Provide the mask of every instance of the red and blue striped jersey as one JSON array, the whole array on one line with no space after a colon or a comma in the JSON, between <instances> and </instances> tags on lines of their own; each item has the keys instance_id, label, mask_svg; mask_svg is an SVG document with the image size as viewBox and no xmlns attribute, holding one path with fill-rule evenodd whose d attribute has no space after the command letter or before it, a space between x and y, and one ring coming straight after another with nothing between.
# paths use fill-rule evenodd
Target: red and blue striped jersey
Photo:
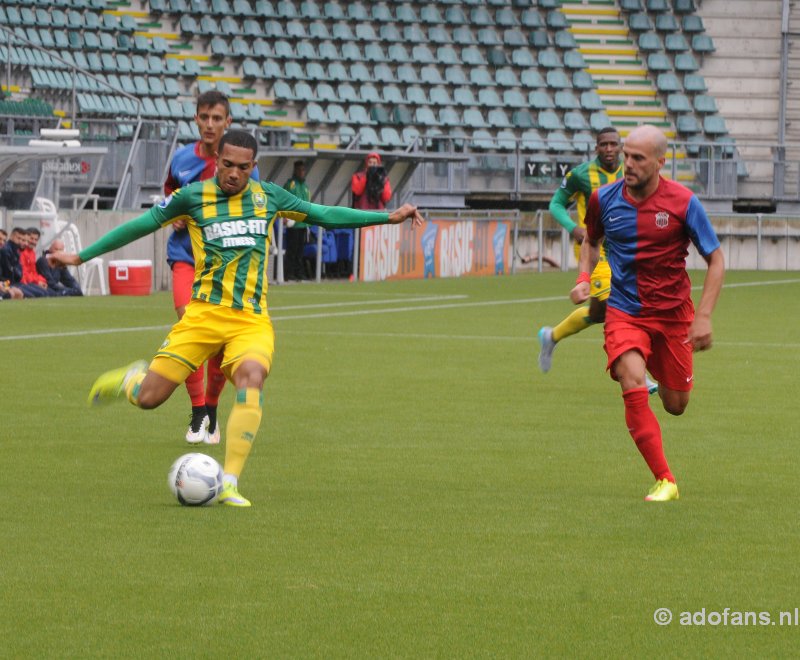
<instances>
[{"instance_id":1,"label":"red and blue striped jersey","mask_svg":"<svg viewBox=\"0 0 800 660\"><path fill-rule=\"evenodd\" d=\"M636 202L628 196L623 179L594 191L590 198L585 219L588 236L593 243L605 239L606 254L612 273L611 291L607 304L632 316L666 316L681 320L692 319L691 286L685 263L690 240L704 258L719 248L720 244L703 207L692 191L677 182L660 177L657 191L641 202Z\"/></svg>"}]
</instances>

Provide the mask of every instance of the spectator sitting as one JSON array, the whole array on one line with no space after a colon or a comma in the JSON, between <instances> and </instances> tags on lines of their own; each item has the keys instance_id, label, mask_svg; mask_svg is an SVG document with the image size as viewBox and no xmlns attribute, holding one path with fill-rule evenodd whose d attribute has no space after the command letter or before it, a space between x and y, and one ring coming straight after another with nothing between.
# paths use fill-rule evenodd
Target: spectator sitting
<instances>
[{"instance_id":1,"label":"spectator sitting","mask_svg":"<svg viewBox=\"0 0 800 660\"><path fill-rule=\"evenodd\" d=\"M4 247L7 242L8 238L8 234L7 233L4 229L0 229L0 250Z\"/></svg>"},{"instance_id":2,"label":"spectator sitting","mask_svg":"<svg viewBox=\"0 0 800 660\"><path fill-rule=\"evenodd\" d=\"M36 268L39 274L46 279L47 285L48 295L55 296L82 296L83 294L79 284L70 273L65 266L59 266L51 267L46 256L52 252L63 252L65 248L63 241L59 239L54 239L50 246L36 262Z\"/></svg>"},{"instance_id":3,"label":"spectator sitting","mask_svg":"<svg viewBox=\"0 0 800 660\"><path fill-rule=\"evenodd\" d=\"M44 293L43 295L48 295L46 279L39 274L36 267L36 249L40 236L40 232L36 227L31 227L26 230L26 245L20 250L20 262L22 270L21 284L32 285L41 288Z\"/></svg>"},{"instance_id":4,"label":"spectator sitting","mask_svg":"<svg viewBox=\"0 0 800 660\"><path fill-rule=\"evenodd\" d=\"M34 284L22 284L23 272L21 262L21 253L27 246L27 232L19 228L13 228L6 244L0 251L0 280L7 281L11 287L15 287L22 292L24 298L43 297L47 295L45 282L44 288Z\"/></svg>"},{"instance_id":5,"label":"spectator sitting","mask_svg":"<svg viewBox=\"0 0 800 660\"><path fill-rule=\"evenodd\" d=\"M16 287L11 286L7 281L0 281L0 300L11 299L21 299L24 297L22 291Z\"/></svg>"}]
</instances>

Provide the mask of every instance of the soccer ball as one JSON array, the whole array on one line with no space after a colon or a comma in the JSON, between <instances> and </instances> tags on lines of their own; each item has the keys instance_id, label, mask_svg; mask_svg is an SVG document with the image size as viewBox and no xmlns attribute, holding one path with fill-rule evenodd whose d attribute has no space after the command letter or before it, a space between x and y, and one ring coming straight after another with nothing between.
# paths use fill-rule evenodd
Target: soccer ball
<instances>
[{"instance_id":1,"label":"soccer ball","mask_svg":"<svg viewBox=\"0 0 800 660\"><path fill-rule=\"evenodd\" d=\"M218 462L210 456L200 453L189 453L180 457L175 461L170 469L168 477L168 484L173 494L182 505L189 506L200 506L214 503L222 490L223 486L223 471Z\"/></svg>"}]
</instances>

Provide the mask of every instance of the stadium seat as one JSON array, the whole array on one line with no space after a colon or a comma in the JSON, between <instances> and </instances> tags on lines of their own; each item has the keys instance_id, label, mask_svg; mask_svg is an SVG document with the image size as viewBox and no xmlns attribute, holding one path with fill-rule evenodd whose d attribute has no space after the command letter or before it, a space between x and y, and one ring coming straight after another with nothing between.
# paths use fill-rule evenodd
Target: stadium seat
<instances>
[{"instance_id":1,"label":"stadium seat","mask_svg":"<svg viewBox=\"0 0 800 660\"><path fill-rule=\"evenodd\" d=\"M716 50L711 37L706 34L695 34L692 38L692 50L699 53L712 53Z\"/></svg>"},{"instance_id":2,"label":"stadium seat","mask_svg":"<svg viewBox=\"0 0 800 660\"><path fill-rule=\"evenodd\" d=\"M592 131L597 132L604 128L612 125L612 123L605 111L595 111L590 116L589 121Z\"/></svg>"},{"instance_id":3,"label":"stadium seat","mask_svg":"<svg viewBox=\"0 0 800 660\"><path fill-rule=\"evenodd\" d=\"M457 26L452 32L453 41L457 44L462 45L468 45L475 44L475 39L470 28L467 26Z\"/></svg>"},{"instance_id":4,"label":"stadium seat","mask_svg":"<svg viewBox=\"0 0 800 660\"><path fill-rule=\"evenodd\" d=\"M673 33L680 29L679 23L674 15L670 13L657 14L655 21L655 29L660 32Z\"/></svg>"},{"instance_id":5,"label":"stadium seat","mask_svg":"<svg viewBox=\"0 0 800 660\"><path fill-rule=\"evenodd\" d=\"M475 107L467 108L463 113L463 120L465 125L473 129L486 128L488 125L483 115L479 109Z\"/></svg>"},{"instance_id":6,"label":"stadium seat","mask_svg":"<svg viewBox=\"0 0 800 660\"><path fill-rule=\"evenodd\" d=\"M569 28L569 24L564 13L557 9L553 9L548 11L545 18L545 24L552 30L557 30Z\"/></svg>"},{"instance_id":7,"label":"stadium seat","mask_svg":"<svg viewBox=\"0 0 800 660\"><path fill-rule=\"evenodd\" d=\"M475 98L471 87L466 86L462 86L454 89L453 95L454 103L463 107L472 107L478 104Z\"/></svg>"},{"instance_id":8,"label":"stadium seat","mask_svg":"<svg viewBox=\"0 0 800 660\"><path fill-rule=\"evenodd\" d=\"M667 0L646 0L646 9L651 12L668 12L670 8Z\"/></svg>"},{"instance_id":9,"label":"stadium seat","mask_svg":"<svg viewBox=\"0 0 800 660\"><path fill-rule=\"evenodd\" d=\"M563 29L556 32L554 36L554 42L557 47L563 49L569 49L576 48L578 44L571 32L567 29Z\"/></svg>"},{"instance_id":10,"label":"stadium seat","mask_svg":"<svg viewBox=\"0 0 800 660\"><path fill-rule=\"evenodd\" d=\"M348 118L346 113L344 107L336 103L329 103L326 108L326 112L329 123L340 124L348 123Z\"/></svg>"},{"instance_id":11,"label":"stadium seat","mask_svg":"<svg viewBox=\"0 0 800 660\"><path fill-rule=\"evenodd\" d=\"M544 90L534 90L528 94L528 102L530 107L539 110L556 108L553 100L548 92Z\"/></svg>"},{"instance_id":12,"label":"stadium seat","mask_svg":"<svg viewBox=\"0 0 800 660\"><path fill-rule=\"evenodd\" d=\"M523 10L521 17L521 23L524 27L532 29L541 28L545 25L540 14L537 9L533 8Z\"/></svg>"},{"instance_id":13,"label":"stadium seat","mask_svg":"<svg viewBox=\"0 0 800 660\"><path fill-rule=\"evenodd\" d=\"M417 69L413 64L405 63L397 67L396 75L399 82L410 84L419 83L419 78Z\"/></svg>"},{"instance_id":14,"label":"stadium seat","mask_svg":"<svg viewBox=\"0 0 800 660\"><path fill-rule=\"evenodd\" d=\"M497 107L490 109L487 115L487 120L490 126L497 128L511 128L512 124L505 111L502 108Z\"/></svg>"},{"instance_id":15,"label":"stadium seat","mask_svg":"<svg viewBox=\"0 0 800 660\"><path fill-rule=\"evenodd\" d=\"M444 107L439 110L439 123L443 126L451 127L464 126L461 117L456 109L452 107Z\"/></svg>"},{"instance_id":16,"label":"stadium seat","mask_svg":"<svg viewBox=\"0 0 800 660\"><path fill-rule=\"evenodd\" d=\"M656 84L657 89L662 92L674 92L682 90L680 82L675 74L671 72L663 72L658 74Z\"/></svg>"},{"instance_id":17,"label":"stadium seat","mask_svg":"<svg viewBox=\"0 0 800 660\"><path fill-rule=\"evenodd\" d=\"M284 77L289 80L306 80L307 78L306 73L299 61L289 60L284 65Z\"/></svg>"},{"instance_id":18,"label":"stadium seat","mask_svg":"<svg viewBox=\"0 0 800 660\"><path fill-rule=\"evenodd\" d=\"M475 67L470 70L469 75L470 82L474 85L479 86L494 86L494 80L486 67Z\"/></svg>"},{"instance_id":19,"label":"stadium seat","mask_svg":"<svg viewBox=\"0 0 800 660\"><path fill-rule=\"evenodd\" d=\"M534 30L528 33L528 45L535 49L544 49L550 47L552 44L548 32L542 29L540 30Z\"/></svg>"},{"instance_id":20,"label":"stadium seat","mask_svg":"<svg viewBox=\"0 0 800 660\"><path fill-rule=\"evenodd\" d=\"M442 106L448 106L453 105L454 102L448 89L443 86L434 86L429 93L429 99L431 104Z\"/></svg>"},{"instance_id":21,"label":"stadium seat","mask_svg":"<svg viewBox=\"0 0 800 660\"><path fill-rule=\"evenodd\" d=\"M294 95L297 100L309 102L314 101L318 98L325 100L335 100L335 98L329 98L327 94L324 96L320 94L319 96L315 95L313 88L306 82L300 81L294 85Z\"/></svg>"},{"instance_id":22,"label":"stadium seat","mask_svg":"<svg viewBox=\"0 0 800 660\"><path fill-rule=\"evenodd\" d=\"M655 52L662 51L664 47L660 37L655 32L644 32L639 35L637 44L640 51L645 52Z\"/></svg>"},{"instance_id":23,"label":"stadium seat","mask_svg":"<svg viewBox=\"0 0 800 660\"><path fill-rule=\"evenodd\" d=\"M536 67L537 65L536 61L528 48L517 48L512 51L511 60L512 64L518 67L525 69L529 67Z\"/></svg>"},{"instance_id":24,"label":"stadium seat","mask_svg":"<svg viewBox=\"0 0 800 660\"><path fill-rule=\"evenodd\" d=\"M392 43L387 50L389 60L396 63L403 63L410 62L411 58L403 43ZM399 75L398 76L398 80L402 80Z\"/></svg>"},{"instance_id":25,"label":"stadium seat","mask_svg":"<svg viewBox=\"0 0 800 660\"><path fill-rule=\"evenodd\" d=\"M586 68L587 64L583 57L582 53L576 50L572 50L564 53L564 64L567 69L576 70L581 70Z\"/></svg>"},{"instance_id":26,"label":"stadium seat","mask_svg":"<svg viewBox=\"0 0 800 660\"><path fill-rule=\"evenodd\" d=\"M370 116L374 122L380 125L385 125L391 123L391 119L389 114L383 105L376 104L371 107L370 112Z\"/></svg>"},{"instance_id":27,"label":"stadium seat","mask_svg":"<svg viewBox=\"0 0 800 660\"><path fill-rule=\"evenodd\" d=\"M463 48L461 58L464 63L469 65L476 66L487 64L487 61L482 52L477 46L468 46Z\"/></svg>"},{"instance_id":28,"label":"stadium seat","mask_svg":"<svg viewBox=\"0 0 800 660\"><path fill-rule=\"evenodd\" d=\"M412 106L430 105L424 89L418 85L409 85L406 89L406 101Z\"/></svg>"},{"instance_id":29,"label":"stadium seat","mask_svg":"<svg viewBox=\"0 0 800 660\"><path fill-rule=\"evenodd\" d=\"M485 26L489 26L494 24L494 21L485 6L479 6L470 10L470 23L474 25Z\"/></svg>"},{"instance_id":30,"label":"stadium seat","mask_svg":"<svg viewBox=\"0 0 800 660\"><path fill-rule=\"evenodd\" d=\"M459 64L461 60L453 47L449 45L437 47L436 58L440 64L444 65Z\"/></svg>"},{"instance_id":31,"label":"stadium seat","mask_svg":"<svg viewBox=\"0 0 800 660\"><path fill-rule=\"evenodd\" d=\"M561 120L555 112L551 110L541 110L538 115L537 125L542 129L546 131L554 131L563 130L564 126Z\"/></svg>"},{"instance_id":32,"label":"stadium seat","mask_svg":"<svg viewBox=\"0 0 800 660\"><path fill-rule=\"evenodd\" d=\"M495 141L490 132L485 129L476 129L472 135L471 144L474 149L489 151L495 149L496 145Z\"/></svg>"},{"instance_id":33,"label":"stadium seat","mask_svg":"<svg viewBox=\"0 0 800 660\"><path fill-rule=\"evenodd\" d=\"M705 81L702 75L696 74L685 74L683 81L684 89L688 92L707 92L707 87Z\"/></svg>"},{"instance_id":34,"label":"stadium seat","mask_svg":"<svg viewBox=\"0 0 800 660\"><path fill-rule=\"evenodd\" d=\"M624 12L640 12L643 8L640 0L619 0L620 8Z\"/></svg>"},{"instance_id":35,"label":"stadium seat","mask_svg":"<svg viewBox=\"0 0 800 660\"><path fill-rule=\"evenodd\" d=\"M681 20L681 26L684 33L703 33L705 30L701 17L695 14L685 14Z\"/></svg>"},{"instance_id":36,"label":"stadium seat","mask_svg":"<svg viewBox=\"0 0 800 660\"><path fill-rule=\"evenodd\" d=\"M504 66L509 63L504 50L500 48L492 48L487 51L487 59L489 64L493 66L498 67Z\"/></svg>"},{"instance_id":37,"label":"stadium seat","mask_svg":"<svg viewBox=\"0 0 800 660\"><path fill-rule=\"evenodd\" d=\"M506 29L503 33L503 43L506 47L515 48L527 46L527 40L524 34L518 29Z\"/></svg>"},{"instance_id":38,"label":"stadium seat","mask_svg":"<svg viewBox=\"0 0 800 660\"><path fill-rule=\"evenodd\" d=\"M579 152L588 153L592 152L596 145L596 140L591 134L585 131L578 131L572 135L572 142L575 150Z\"/></svg>"},{"instance_id":39,"label":"stadium seat","mask_svg":"<svg viewBox=\"0 0 800 660\"><path fill-rule=\"evenodd\" d=\"M374 65L373 71L374 81L384 84L395 82L396 80L393 70L388 64L382 62Z\"/></svg>"},{"instance_id":40,"label":"stadium seat","mask_svg":"<svg viewBox=\"0 0 800 660\"><path fill-rule=\"evenodd\" d=\"M673 67L668 57L663 53L658 52L654 53L650 53L647 58L647 68L652 72L659 72L672 71Z\"/></svg>"},{"instance_id":41,"label":"stadium seat","mask_svg":"<svg viewBox=\"0 0 800 660\"><path fill-rule=\"evenodd\" d=\"M381 128L379 137L381 146L392 149L401 148L405 146L404 142L394 127L386 126ZM350 251L352 252L352 247Z\"/></svg>"},{"instance_id":42,"label":"stadium seat","mask_svg":"<svg viewBox=\"0 0 800 660\"><path fill-rule=\"evenodd\" d=\"M485 108L500 107L502 106L502 102L498 93L492 88L483 88L478 90L478 104Z\"/></svg>"},{"instance_id":43,"label":"stadium seat","mask_svg":"<svg viewBox=\"0 0 800 660\"><path fill-rule=\"evenodd\" d=\"M342 102L350 104L355 103L359 103L361 100L355 88L350 83L346 82L338 85L336 89L337 95Z\"/></svg>"},{"instance_id":44,"label":"stadium seat","mask_svg":"<svg viewBox=\"0 0 800 660\"><path fill-rule=\"evenodd\" d=\"M564 126L571 131L584 131L589 129L590 127L582 113L576 110L570 110L564 113Z\"/></svg>"},{"instance_id":45,"label":"stadium seat","mask_svg":"<svg viewBox=\"0 0 800 660\"><path fill-rule=\"evenodd\" d=\"M537 60L540 67L547 69L562 68L562 62L558 54L554 50L548 49L540 50L537 54Z\"/></svg>"},{"instance_id":46,"label":"stadium seat","mask_svg":"<svg viewBox=\"0 0 800 660\"><path fill-rule=\"evenodd\" d=\"M571 90L567 89L563 89L561 90L557 90L554 95L555 107L559 109L568 110L580 109L580 103Z\"/></svg>"},{"instance_id":47,"label":"stadium seat","mask_svg":"<svg viewBox=\"0 0 800 660\"><path fill-rule=\"evenodd\" d=\"M351 104L347 110L347 115L350 123L362 126L371 125L375 123L363 105L355 104Z\"/></svg>"},{"instance_id":48,"label":"stadium seat","mask_svg":"<svg viewBox=\"0 0 800 660\"><path fill-rule=\"evenodd\" d=\"M419 18L410 4L402 3L398 3L395 9L395 14L398 22L403 23L419 23Z\"/></svg>"},{"instance_id":49,"label":"stadium seat","mask_svg":"<svg viewBox=\"0 0 800 660\"><path fill-rule=\"evenodd\" d=\"M526 107L522 109L516 110L512 113L512 122L515 128L520 129L535 128L536 123L530 112Z\"/></svg>"},{"instance_id":50,"label":"stadium seat","mask_svg":"<svg viewBox=\"0 0 800 660\"><path fill-rule=\"evenodd\" d=\"M503 42L495 29L490 27L479 28L477 32L477 42L484 46L500 46Z\"/></svg>"},{"instance_id":51,"label":"stadium seat","mask_svg":"<svg viewBox=\"0 0 800 660\"><path fill-rule=\"evenodd\" d=\"M497 132L496 141L497 146L500 150L511 151L516 151L518 140L514 131L507 129L502 129Z\"/></svg>"},{"instance_id":52,"label":"stadium seat","mask_svg":"<svg viewBox=\"0 0 800 660\"><path fill-rule=\"evenodd\" d=\"M378 89L374 84L368 82L362 84L359 88L358 94L362 102L370 105L380 103L381 99L380 93Z\"/></svg>"},{"instance_id":53,"label":"stadium seat","mask_svg":"<svg viewBox=\"0 0 800 660\"><path fill-rule=\"evenodd\" d=\"M391 105L404 103L405 101L404 97L399 87L393 84L383 86L383 100L386 104Z\"/></svg>"},{"instance_id":54,"label":"stadium seat","mask_svg":"<svg viewBox=\"0 0 800 660\"><path fill-rule=\"evenodd\" d=\"M673 0L673 9L675 13L687 14L696 12L696 8L694 0Z\"/></svg>"},{"instance_id":55,"label":"stadium seat","mask_svg":"<svg viewBox=\"0 0 800 660\"><path fill-rule=\"evenodd\" d=\"M432 64L424 65L420 70L420 78L421 82L432 85L442 84L444 82L438 68ZM418 58L414 58L418 61L423 61Z\"/></svg>"},{"instance_id":56,"label":"stadium seat","mask_svg":"<svg viewBox=\"0 0 800 660\"><path fill-rule=\"evenodd\" d=\"M421 106L416 108L414 115L415 123L422 126L429 127L439 126L439 121L431 108L426 106Z\"/></svg>"},{"instance_id":57,"label":"stadium seat","mask_svg":"<svg viewBox=\"0 0 800 660\"><path fill-rule=\"evenodd\" d=\"M503 92L503 105L510 108L522 108L527 106L527 102L525 96L517 89L508 89Z\"/></svg>"},{"instance_id":58,"label":"stadium seat","mask_svg":"<svg viewBox=\"0 0 800 660\"><path fill-rule=\"evenodd\" d=\"M414 123L413 117L409 109L406 106L398 105L393 108L392 117L394 123L402 126L409 125Z\"/></svg>"},{"instance_id":59,"label":"stadium seat","mask_svg":"<svg viewBox=\"0 0 800 660\"><path fill-rule=\"evenodd\" d=\"M507 68L496 69L495 76L495 81L498 86L503 87L520 87L520 81L513 69Z\"/></svg>"},{"instance_id":60,"label":"stadium seat","mask_svg":"<svg viewBox=\"0 0 800 660\"><path fill-rule=\"evenodd\" d=\"M654 25L646 13L635 13L630 15L628 21L630 30L634 32L646 32L654 30Z\"/></svg>"},{"instance_id":61,"label":"stadium seat","mask_svg":"<svg viewBox=\"0 0 800 660\"><path fill-rule=\"evenodd\" d=\"M560 152L560 153L573 151L574 149L573 145L565 133L559 130L551 131L547 134L547 148L549 151Z\"/></svg>"},{"instance_id":62,"label":"stadium seat","mask_svg":"<svg viewBox=\"0 0 800 660\"><path fill-rule=\"evenodd\" d=\"M445 11L445 22L450 25L458 25L467 24L468 21L460 6L450 6ZM439 16L439 20L435 21L426 21L429 22L435 22L442 23L441 16Z\"/></svg>"},{"instance_id":63,"label":"stadium seat","mask_svg":"<svg viewBox=\"0 0 800 660\"><path fill-rule=\"evenodd\" d=\"M319 46L318 53L321 58L327 61L338 61L341 57L338 48L333 42L327 41L323 41Z\"/></svg>"},{"instance_id":64,"label":"stadium seat","mask_svg":"<svg viewBox=\"0 0 800 660\"><path fill-rule=\"evenodd\" d=\"M555 69L547 72L546 77L547 86L552 89L566 89L570 88L570 82L563 70Z\"/></svg>"},{"instance_id":65,"label":"stadium seat","mask_svg":"<svg viewBox=\"0 0 800 660\"><path fill-rule=\"evenodd\" d=\"M580 106L584 111L591 112L604 109L604 105L599 95L593 90L586 90L581 93L580 100Z\"/></svg>"},{"instance_id":66,"label":"stadium seat","mask_svg":"<svg viewBox=\"0 0 800 660\"><path fill-rule=\"evenodd\" d=\"M687 113L692 112L692 106L688 98L683 93L670 93L667 98L667 110L673 113Z\"/></svg>"},{"instance_id":67,"label":"stadium seat","mask_svg":"<svg viewBox=\"0 0 800 660\"><path fill-rule=\"evenodd\" d=\"M699 66L692 54L687 52L688 53L679 53L675 55L674 66L675 70L681 72L694 72L698 70Z\"/></svg>"},{"instance_id":68,"label":"stadium seat","mask_svg":"<svg viewBox=\"0 0 800 660\"><path fill-rule=\"evenodd\" d=\"M326 81L330 79L323 65L317 61L313 61L306 64L305 73L307 79L317 82Z\"/></svg>"},{"instance_id":69,"label":"stadium seat","mask_svg":"<svg viewBox=\"0 0 800 660\"><path fill-rule=\"evenodd\" d=\"M572 85L575 90L590 90L594 88L594 82L590 74L585 71L578 70L572 73Z\"/></svg>"},{"instance_id":70,"label":"stadium seat","mask_svg":"<svg viewBox=\"0 0 800 660\"><path fill-rule=\"evenodd\" d=\"M537 69L525 69L520 76L521 84L524 88L535 89L546 87L546 83Z\"/></svg>"},{"instance_id":71,"label":"stadium seat","mask_svg":"<svg viewBox=\"0 0 800 660\"><path fill-rule=\"evenodd\" d=\"M524 130L520 137L520 143L521 149L530 152L540 152L546 150L546 143L535 128L531 128Z\"/></svg>"},{"instance_id":72,"label":"stadium seat","mask_svg":"<svg viewBox=\"0 0 800 660\"><path fill-rule=\"evenodd\" d=\"M712 114L718 112L715 100L712 96L702 94L698 94L693 101L693 106L696 112L707 114Z\"/></svg>"},{"instance_id":73,"label":"stadium seat","mask_svg":"<svg viewBox=\"0 0 800 660\"><path fill-rule=\"evenodd\" d=\"M505 27L514 27L520 25L520 21L518 20L515 12L510 7L502 7L495 12L495 23L500 26Z\"/></svg>"},{"instance_id":74,"label":"stadium seat","mask_svg":"<svg viewBox=\"0 0 800 660\"><path fill-rule=\"evenodd\" d=\"M463 85L467 83L467 78L463 69L458 65L450 65L445 70L445 80L453 85Z\"/></svg>"}]
</instances>

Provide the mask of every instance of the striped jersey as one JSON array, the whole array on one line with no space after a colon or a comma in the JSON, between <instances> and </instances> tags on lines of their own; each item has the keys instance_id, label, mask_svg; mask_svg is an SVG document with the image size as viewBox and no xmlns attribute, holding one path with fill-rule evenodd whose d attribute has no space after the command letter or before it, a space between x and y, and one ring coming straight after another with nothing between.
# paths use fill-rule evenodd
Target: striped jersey
<instances>
[{"instance_id":1,"label":"striped jersey","mask_svg":"<svg viewBox=\"0 0 800 660\"><path fill-rule=\"evenodd\" d=\"M685 263L690 240L704 258L719 248L720 244L703 207L692 191L677 182L660 177L658 188L651 196L638 203L628 196L623 180L599 189L591 195L585 220L588 238L594 243L605 238L606 255L612 272L611 289L608 305L633 316L665 316L681 320L690 320L693 316L690 282Z\"/></svg>"},{"instance_id":2,"label":"striped jersey","mask_svg":"<svg viewBox=\"0 0 800 660\"><path fill-rule=\"evenodd\" d=\"M266 297L268 281L268 262L270 228L278 217L307 222L325 227L349 227L388 223L388 213L365 212L343 207L328 207L303 201L274 183L250 180L243 191L235 195L228 195L219 188L216 178L194 183L177 190L134 222L150 217L153 231L178 219L186 220L195 261L195 279L191 298L258 314L267 313ZM102 240L81 252L81 256L111 249L112 241L101 244Z\"/></svg>"}]
</instances>

